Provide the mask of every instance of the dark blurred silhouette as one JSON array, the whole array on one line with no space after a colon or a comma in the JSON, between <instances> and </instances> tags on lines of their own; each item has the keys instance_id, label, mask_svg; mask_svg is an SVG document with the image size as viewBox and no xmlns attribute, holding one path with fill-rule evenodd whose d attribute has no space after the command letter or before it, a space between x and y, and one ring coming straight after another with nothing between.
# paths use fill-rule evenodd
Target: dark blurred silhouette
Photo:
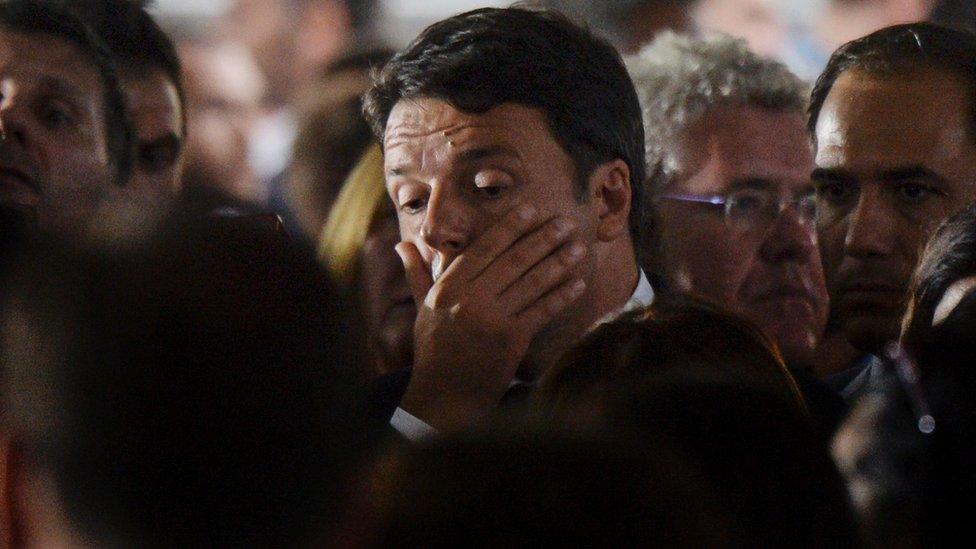
<instances>
[{"instance_id":1,"label":"dark blurred silhouette","mask_svg":"<svg viewBox=\"0 0 976 549\"><path fill-rule=\"evenodd\" d=\"M936 0L929 17L929 21L947 26L964 29L972 32L976 30L976 4L970 0Z\"/></svg>"},{"instance_id":2,"label":"dark blurred silhouette","mask_svg":"<svg viewBox=\"0 0 976 549\"><path fill-rule=\"evenodd\" d=\"M850 485L867 538L876 546L943 546L956 542L966 531L976 505L976 478L972 466L976 456L971 442L976 435L976 411L971 396L976 389L973 363L976 352L976 207L970 206L943 222L926 246L913 277L909 306L902 326L901 349L892 348L873 394L862 401L835 442L834 453Z\"/></svg>"},{"instance_id":3,"label":"dark blurred silhouette","mask_svg":"<svg viewBox=\"0 0 976 549\"><path fill-rule=\"evenodd\" d=\"M380 525L374 531L376 547L536 547L559 546L602 547L725 547L737 545L737 532L700 477L665 441L651 437L632 444L606 438L514 425L507 428L445 437L390 458L378 472L373 506Z\"/></svg>"},{"instance_id":4,"label":"dark blurred silhouette","mask_svg":"<svg viewBox=\"0 0 976 549\"><path fill-rule=\"evenodd\" d=\"M685 370L677 368L649 376L612 400L608 408L608 424L611 428L632 429L633 438L662 436L688 457L690 464L701 469L723 505L736 523L742 524L747 537L760 547L850 547L856 544L855 528L843 483L813 425L794 403L768 390L720 375L718 370L696 370L690 362Z\"/></svg>"},{"instance_id":5,"label":"dark blurred silhouette","mask_svg":"<svg viewBox=\"0 0 976 549\"><path fill-rule=\"evenodd\" d=\"M673 370L686 371L705 371L724 379L766 389L793 405L798 415L808 414L796 383L770 339L748 321L710 304L693 299L676 296L669 299L659 299L651 308L627 314L616 320L602 325L585 336L543 378L535 395L536 403L544 412L569 421L600 425L607 400L645 379Z\"/></svg>"},{"instance_id":6,"label":"dark blurred silhouette","mask_svg":"<svg viewBox=\"0 0 976 549\"><path fill-rule=\"evenodd\" d=\"M371 430L359 420L358 363L362 345L352 308L311 258L282 244L275 234L239 227L230 233L206 220L178 219L143 241L84 246L45 245L13 272L3 312L4 427L13 436L9 464L15 531L24 542L60 545L85 540L95 545L156 547L297 546L311 530L329 529L344 495L342 484L370 439Z\"/></svg>"}]
</instances>

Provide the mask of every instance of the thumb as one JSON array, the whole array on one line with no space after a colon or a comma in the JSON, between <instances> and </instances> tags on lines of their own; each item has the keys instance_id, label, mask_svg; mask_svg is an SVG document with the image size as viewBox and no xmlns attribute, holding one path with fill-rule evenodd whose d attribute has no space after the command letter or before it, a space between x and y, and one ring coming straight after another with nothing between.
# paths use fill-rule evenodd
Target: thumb
<instances>
[{"instance_id":1,"label":"thumb","mask_svg":"<svg viewBox=\"0 0 976 549\"><path fill-rule=\"evenodd\" d=\"M417 248L413 243L404 241L397 244L395 250L400 257L404 267L407 279L417 307L420 308L423 304L429 291L433 285L433 280Z\"/></svg>"}]
</instances>

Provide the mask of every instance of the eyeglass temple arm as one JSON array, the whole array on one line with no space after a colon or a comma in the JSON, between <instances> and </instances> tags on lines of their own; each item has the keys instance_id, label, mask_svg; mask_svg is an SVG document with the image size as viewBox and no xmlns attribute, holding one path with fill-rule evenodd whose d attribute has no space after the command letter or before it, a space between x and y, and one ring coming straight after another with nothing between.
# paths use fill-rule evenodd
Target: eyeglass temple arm
<instances>
[{"instance_id":1,"label":"eyeglass temple arm","mask_svg":"<svg viewBox=\"0 0 976 549\"><path fill-rule=\"evenodd\" d=\"M724 197L716 195L698 195L679 193L662 193L659 198L665 199L701 203L716 205L724 205L726 201Z\"/></svg>"}]
</instances>

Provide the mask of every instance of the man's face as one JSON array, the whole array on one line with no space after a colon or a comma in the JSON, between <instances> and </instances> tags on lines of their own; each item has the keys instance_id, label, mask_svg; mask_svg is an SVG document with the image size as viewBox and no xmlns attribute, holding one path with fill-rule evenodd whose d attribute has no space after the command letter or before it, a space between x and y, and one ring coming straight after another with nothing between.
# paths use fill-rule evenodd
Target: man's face
<instances>
[{"instance_id":1,"label":"man's face","mask_svg":"<svg viewBox=\"0 0 976 549\"><path fill-rule=\"evenodd\" d=\"M186 149L185 171L187 182L207 187L244 202L260 202L264 200L264 191L251 170L248 155L248 143L252 128L259 114L264 85L260 72L247 51L234 43L223 43L215 45L191 45L179 49L183 64L189 128Z\"/></svg>"},{"instance_id":2,"label":"man's face","mask_svg":"<svg viewBox=\"0 0 976 549\"><path fill-rule=\"evenodd\" d=\"M518 204L534 204L541 218L560 216L575 218L578 228L578 238L586 245L594 240L593 231L594 220L587 204L578 203L574 164L553 137L543 114L535 109L513 104L503 104L481 114L464 113L439 99L402 99L391 112L384 138L386 185L397 212L402 239L415 244L436 279L471 242Z\"/></svg>"},{"instance_id":3,"label":"man's face","mask_svg":"<svg viewBox=\"0 0 976 549\"><path fill-rule=\"evenodd\" d=\"M104 88L99 74L80 50L68 42L57 37L0 30L0 119L5 138L0 144L0 203L32 212L42 229L57 233L72 232L81 228L88 218L107 196L113 176L107 151L103 106Z\"/></svg>"},{"instance_id":4,"label":"man's face","mask_svg":"<svg viewBox=\"0 0 976 549\"><path fill-rule=\"evenodd\" d=\"M146 71L123 71L123 83L137 143L132 176L128 185L137 197L145 199L150 205L174 198L179 194L183 154L182 112L176 87L167 75L161 70L154 69Z\"/></svg>"},{"instance_id":5,"label":"man's face","mask_svg":"<svg viewBox=\"0 0 976 549\"><path fill-rule=\"evenodd\" d=\"M666 276L680 290L709 299L745 316L767 332L778 343L788 361L807 361L826 323L827 299L814 230L811 222L804 223L796 206L786 208L775 220L746 227L728 225L723 208L705 204L664 199L657 204L661 258ZM809 175L812 165L812 152L801 111L777 111L749 106L717 106L686 132L680 148L678 177L665 192L698 195L726 195L741 189L759 189L782 201L793 201L813 193Z\"/></svg>"},{"instance_id":6,"label":"man's face","mask_svg":"<svg viewBox=\"0 0 976 549\"><path fill-rule=\"evenodd\" d=\"M818 228L825 273L832 302L831 315L854 346L865 352L875 352L898 335L898 324L904 308L909 279L928 235L941 221L973 200L976 181L976 148L970 130L972 111L972 87L954 75L938 69L922 69L892 77L879 77L852 69L840 75L825 101L816 125L817 150L814 180L817 187L819 215Z\"/></svg>"}]
</instances>

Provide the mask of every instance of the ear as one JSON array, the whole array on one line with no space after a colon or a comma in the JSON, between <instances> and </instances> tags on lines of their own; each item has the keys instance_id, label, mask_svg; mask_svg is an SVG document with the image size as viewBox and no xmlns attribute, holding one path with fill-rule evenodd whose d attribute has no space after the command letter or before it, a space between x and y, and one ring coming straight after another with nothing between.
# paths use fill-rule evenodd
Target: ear
<instances>
[{"instance_id":1,"label":"ear","mask_svg":"<svg viewBox=\"0 0 976 549\"><path fill-rule=\"evenodd\" d=\"M594 203L599 217L597 227L597 238L602 241L608 242L628 235L630 210L632 198L630 183L630 168L622 159L616 159L596 167L591 174L589 181L590 198Z\"/></svg>"}]
</instances>

